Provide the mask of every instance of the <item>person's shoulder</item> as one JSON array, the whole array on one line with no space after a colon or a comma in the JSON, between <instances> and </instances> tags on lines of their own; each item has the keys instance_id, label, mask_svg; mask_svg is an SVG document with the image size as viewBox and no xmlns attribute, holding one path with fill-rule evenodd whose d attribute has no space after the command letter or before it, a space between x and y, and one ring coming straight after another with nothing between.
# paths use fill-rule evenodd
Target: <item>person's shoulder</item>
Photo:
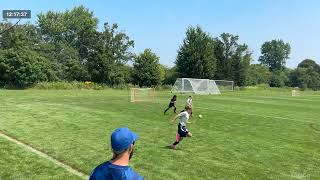
<instances>
[{"instance_id":1,"label":"person's shoulder","mask_svg":"<svg viewBox=\"0 0 320 180\"><path fill-rule=\"evenodd\" d=\"M110 162L108 161L106 162L105 162L97 166L92 172L90 176L90 180L106 179L104 178L108 175L105 173L109 171L106 170L108 169L108 165L110 165Z\"/></svg>"},{"instance_id":2,"label":"person's shoulder","mask_svg":"<svg viewBox=\"0 0 320 180\"><path fill-rule=\"evenodd\" d=\"M144 180L144 177L140 175L131 168L128 168L126 171L126 176L127 180Z\"/></svg>"},{"instance_id":3,"label":"person's shoulder","mask_svg":"<svg viewBox=\"0 0 320 180\"><path fill-rule=\"evenodd\" d=\"M144 178L145 177L141 176L128 166L122 167L114 165L113 165L109 162L105 162L96 167L91 174L90 179L91 180L97 180L114 179L114 178L122 180L143 180Z\"/></svg>"},{"instance_id":4,"label":"person's shoulder","mask_svg":"<svg viewBox=\"0 0 320 180\"><path fill-rule=\"evenodd\" d=\"M179 116L185 116L189 113L186 111L184 111L180 113Z\"/></svg>"}]
</instances>

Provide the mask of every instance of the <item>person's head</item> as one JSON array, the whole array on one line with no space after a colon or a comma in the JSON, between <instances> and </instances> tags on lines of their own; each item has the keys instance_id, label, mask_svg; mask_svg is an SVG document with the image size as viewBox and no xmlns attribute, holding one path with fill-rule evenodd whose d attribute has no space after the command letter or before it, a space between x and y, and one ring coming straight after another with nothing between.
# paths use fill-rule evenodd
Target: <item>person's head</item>
<instances>
[{"instance_id":1,"label":"person's head","mask_svg":"<svg viewBox=\"0 0 320 180\"><path fill-rule=\"evenodd\" d=\"M175 95L174 94L173 99L177 99L177 96Z\"/></svg>"},{"instance_id":2,"label":"person's head","mask_svg":"<svg viewBox=\"0 0 320 180\"><path fill-rule=\"evenodd\" d=\"M189 96L190 99L192 99L192 96Z\"/></svg>"},{"instance_id":3,"label":"person's head","mask_svg":"<svg viewBox=\"0 0 320 180\"><path fill-rule=\"evenodd\" d=\"M188 106L185 106L185 111L187 111L190 115L192 111L192 109L190 105L186 105Z\"/></svg>"},{"instance_id":4,"label":"person's head","mask_svg":"<svg viewBox=\"0 0 320 180\"><path fill-rule=\"evenodd\" d=\"M111 143L113 154L113 159L119 158L120 157L124 157L124 158L128 157L129 159L130 160L133 155L134 149L134 144L138 137L135 133L131 131L126 127L121 127L123 128L119 128L114 131L111 136Z\"/></svg>"}]
</instances>

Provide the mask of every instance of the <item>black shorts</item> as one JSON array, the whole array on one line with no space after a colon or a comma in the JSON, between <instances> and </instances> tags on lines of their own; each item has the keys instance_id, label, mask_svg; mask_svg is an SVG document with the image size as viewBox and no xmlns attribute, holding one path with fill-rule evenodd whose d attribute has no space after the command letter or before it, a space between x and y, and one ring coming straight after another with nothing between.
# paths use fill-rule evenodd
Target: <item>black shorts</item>
<instances>
[{"instance_id":1,"label":"black shorts","mask_svg":"<svg viewBox=\"0 0 320 180\"><path fill-rule=\"evenodd\" d=\"M168 108L175 107L175 104L174 103L170 103L169 106L170 107Z\"/></svg>"},{"instance_id":2,"label":"black shorts","mask_svg":"<svg viewBox=\"0 0 320 180\"><path fill-rule=\"evenodd\" d=\"M184 126L179 123L178 126L178 133L180 136L181 137L187 137L188 132L189 132L187 128L185 127L187 126Z\"/></svg>"}]
</instances>

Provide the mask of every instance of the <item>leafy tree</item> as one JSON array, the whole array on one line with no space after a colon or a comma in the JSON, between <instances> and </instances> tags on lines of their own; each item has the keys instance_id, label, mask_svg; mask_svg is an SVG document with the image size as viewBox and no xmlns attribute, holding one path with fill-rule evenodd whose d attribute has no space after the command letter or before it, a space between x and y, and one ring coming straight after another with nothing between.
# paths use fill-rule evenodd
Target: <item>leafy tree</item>
<instances>
[{"instance_id":1,"label":"leafy tree","mask_svg":"<svg viewBox=\"0 0 320 180\"><path fill-rule=\"evenodd\" d=\"M38 52L40 55L45 57L51 61L59 79L61 80L70 81L75 81L73 80L81 81L90 80L90 78L86 66L80 62L80 59L78 51L74 48L65 44L57 42L58 43L52 44L54 43L42 43L39 48Z\"/></svg>"},{"instance_id":2,"label":"leafy tree","mask_svg":"<svg viewBox=\"0 0 320 180\"><path fill-rule=\"evenodd\" d=\"M319 73L320 73L320 65L318 65L314 60L308 59L306 59L304 60L298 64L298 68L311 68L315 71Z\"/></svg>"},{"instance_id":3,"label":"leafy tree","mask_svg":"<svg viewBox=\"0 0 320 180\"><path fill-rule=\"evenodd\" d=\"M39 31L36 26L32 25L33 24L28 23L21 25L17 25L13 27L11 23L9 22L3 22L1 23L0 24L0 32L4 32L4 33L0 35L0 49L7 49L14 48L19 49L23 48L34 49L36 50L40 42L40 36ZM9 28L12 27L10 30L4 31Z\"/></svg>"},{"instance_id":4,"label":"leafy tree","mask_svg":"<svg viewBox=\"0 0 320 180\"><path fill-rule=\"evenodd\" d=\"M24 57L23 59L33 65L28 68L34 67L38 67L38 62L46 62L48 71L54 72L55 78L35 78L36 80L25 83L18 82L12 80L11 84L17 83L22 86L38 81L38 79L77 81L92 80L99 83L105 83L111 86L129 82L131 69L127 66L127 62L134 56L130 53L130 49L135 44L125 33L117 31L117 23L110 26L106 23L102 32L97 31L98 19L94 17L92 12L81 6L62 12L56 12L50 11L46 13L38 15L38 20L37 25L27 24L17 26L0 35L0 50L6 50L10 50L10 54L16 53L15 57L19 55L27 50L34 57L34 61L30 61L29 57ZM1 32L12 24L4 22L0 24ZM8 53L2 51L2 62L7 63ZM38 77L38 71L33 70L34 74L29 74L29 76ZM47 70L40 68L45 74ZM11 67L19 68L17 65ZM16 58L17 61L22 59Z\"/></svg>"},{"instance_id":5,"label":"leafy tree","mask_svg":"<svg viewBox=\"0 0 320 180\"><path fill-rule=\"evenodd\" d=\"M320 74L319 67L320 67L315 61L308 59L306 59L299 63L298 67L290 73L289 77L291 84L291 86L296 87L298 87L302 89L306 89L309 88L315 90L319 90L320 88Z\"/></svg>"},{"instance_id":6,"label":"leafy tree","mask_svg":"<svg viewBox=\"0 0 320 180\"><path fill-rule=\"evenodd\" d=\"M98 19L94 17L92 12L82 6L81 6L62 12L56 12L50 11L44 14L38 14L38 23L42 39L46 42L39 51L42 52L48 51L45 53L41 53L57 65L60 79L71 81L74 80L82 81L90 79L86 64L89 56L89 52L93 51L93 46L97 43L96 39Z\"/></svg>"},{"instance_id":7,"label":"leafy tree","mask_svg":"<svg viewBox=\"0 0 320 180\"><path fill-rule=\"evenodd\" d=\"M215 55L217 59L217 68L216 79L225 79L232 80L232 74L231 76L232 66L232 58L234 55L236 51L238 44L239 37L228 33L222 33L219 38L216 38Z\"/></svg>"},{"instance_id":8,"label":"leafy tree","mask_svg":"<svg viewBox=\"0 0 320 180\"><path fill-rule=\"evenodd\" d=\"M81 62L86 61L87 58L91 49L91 45L95 43L94 38L98 24L98 19L93 16L93 12L90 11L83 6L80 6L64 12L54 12L50 11L44 14L38 14L38 23L42 34L46 42L61 43L61 42L74 48L77 49L80 56Z\"/></svg>"},{"instance_id":9,"label":"leafy tree","mask_svg":"<svg viewBox=\"0 0 320 180\"><path fill-rule=\"evenodd\" d=\"M241 86L245 86L246 80L247 75L249 66L252 59L251 58L251 53L250 53L246 50L248 49L247 45L240 45L237 49L236 53L235 54L232 58L231 74L234 81L236 85Z\"/></svg>"},{"instance_id":10,"label":"leafy tree","mask_svg":"<svg viewBox=\"0 0 320 180\"><path fill-rule=\"evenodd\" d=\"M125 75L128 74L124 69L125 64L130 60L133 56L129 49L134 46L134 41L130 40L129 38L125 33L117 31L119 25L115 24L109 27L108 23L104 23L104 32L97 32L95 36L95 42L92 50L89 54L87 64L88 70L92 80L99 83L105 83L113 86L119 84L124 83L126 78Z\"/></svg>"},{"instance_id":11,"label":"leafy tree","mask_svg":"<svg viewBox=\"0 0 320 180\"><path fill-rule=\"evenodd\" d=\"M253 85L264 84L268 84L271 74L266 66L258 64L251 64L249 67L248 71L248 75L246 81L246 85Z\"/></svg>"},{"instance_id":12,"label":"leafy tree","mask_svg":"<svg viewBox=\"0 0 320 180\"><path fill-rule=\"evenodd\" d=\"M135 57L133 67L133 84L137 84L141 87L150 87L158 85L161 83L161 66L159 63L159 57L149 49L145 49L144 52Z\"/></svg>"},{"instance_id":13,"label":"leafy tree","mask_svg":"<svg viewBox=\"0 0 320 180\"><path fill-rule=\"evenodd\" d=\"M159 63L159 70L160 80L160 84L163 84L165 78L166 72L166 68L167 70L166 66L163 65Z\"/></svg>"},{"instance_id":14,"label":"leafy tree","mask_svg":"<svg viewBox=\"0 0 320 180\"><path fill-rule=\"evenodd\" d=\"M289 81L287 72L285 71L276 70L272 72L271 73L271 74L269 82L270 87L284 87L288 82Z\"/></svg>"},{"instance_id":15,"label":"leafy tree","mask_svg":"<svg viewBox=\"0 0 320 180\"><path fill-rule=\"evenodd\" d=\"M177 72L180 77L199 78L213 78L215 74L216 70L216 59L214 53L214 40L209 34L205 32L198 26L196 27L189 27L186 32L186 36L183 42L178 51L178 54L175 62L177 70Z\"/></svg>"},{"instance_id":16,"label":"leafy tree","mask_svg":"<svg viewBox=\"0 0 320 180\"><path fill-rule=\"evenodd\" d=\"M40 56L34 51L26 49L21 49L18 51L12 48L11 49L1 50L0 53L0 85L5 86L19 87L22 88L30 86L38 82L45 81L51 81L56 79L55 73L56 72L52 71L51 64L46 58Z\"/></svg>"},{"instance_id":17,"label":"leafy tree","mask_svg":"<svg viewBox=\"0 0 320 180\"><path fill-rule=\"evenodd\" d=\"M250 62L251 62L251 55L246 44L238 44L239 37L228 33L224 33L220 35L220 38L216 38L215 54L217 61L217 72L214 79L219 79L234 80L236 85L240 86L244 86L246 82L246 78Z\"/></svg>"},{"instance_id":18,"label":"leafy tree","mask_svg":"<svg viewBox=\"0 0 320 180\"><path fill-rule=\"evenodd\" d=\"M286 61L289 57L289 56L291 49L290 44L288 43L283 42L283 40L273 40L264 43L261 48L261 54L262 54L259 58L259 62L260 62L268 67L270 71L276 71L280 70L280 71L284 69L286 62Z\"/></svg>"},{"instance_id":19,"label":"leafy tree","mask_svg":"<svg viewBox=\"0 0 320 180\"><path fill-rule=\"evenodd\" d=\"M176 67L168 68L169 67L164 67L165 72L164 81L163 79L163 84L169 85L173 85L178 77L176 71Z\"/></svg>"}]
</instances>

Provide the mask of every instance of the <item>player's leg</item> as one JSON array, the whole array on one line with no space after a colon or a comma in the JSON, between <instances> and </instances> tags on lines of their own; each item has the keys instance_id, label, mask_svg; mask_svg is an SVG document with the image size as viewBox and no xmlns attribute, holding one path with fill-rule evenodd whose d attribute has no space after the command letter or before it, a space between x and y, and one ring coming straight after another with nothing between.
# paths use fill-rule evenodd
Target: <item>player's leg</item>
<instances>
[{"instance_id":1,"label":"player's leg","mask_svg":"<svg viewBox=\"0 0 320 180\"><path fill-rule=\"evenodd\" d=\"M178 126L178 131L176 135L176 140L171 146L172 149L176 149L176 145L180 143L180 141L182 141L184 137L187 137L188 131L184 125L183 127L180 123Z\"/></svg>"},{"instance_id":2,"label":"player's leg","mask_svg":"<svg viewBox=\"0 0 320 180\"><path fill-rule=\"evenodd\" d=\"M174 107L174 113L176 113L176 109L177 109L175 105Z\"/></svg>"},{"instance_id":3,"label":"player's leg","mask_svg":"<svg viewBox=\"0 0 320 180\"><path fill-rule=\"evenodd\" d=\"M165 115L166 113L170 108L168 107L164 112Z\"/></svg>"},{"instance_id":4,"label":"player's leg","mask_svg":"<svg viewBox=\"0 0 320 180\"><path fill-rule=\"evenodd\" d=\"M164 112L165 115L166 113L172 106L169 105L168 107Z\"/></svg>"},{"instance_id":5,"label":"player's leg","mask_svg":"<svg viewBox=\"0 0 320 180\"><path fill-rule=\"evenodd\" d=\"M182 138L178 132L176 135L176 140L175 141L171 146L172 149L176 149L176 145L180 143L180 142L183 138L183 136Z\"/></svg>"}]
</instances>

